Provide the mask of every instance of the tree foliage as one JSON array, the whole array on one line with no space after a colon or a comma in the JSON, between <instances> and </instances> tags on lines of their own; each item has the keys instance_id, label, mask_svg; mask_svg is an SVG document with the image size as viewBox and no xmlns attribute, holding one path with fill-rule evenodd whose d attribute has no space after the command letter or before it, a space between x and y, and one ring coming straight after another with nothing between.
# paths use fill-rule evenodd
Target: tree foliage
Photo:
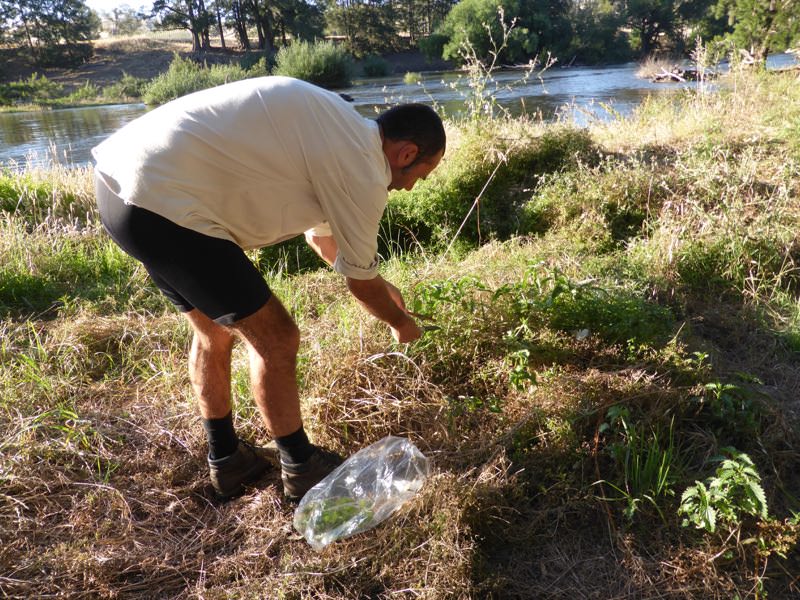
<instances>
[{"instance_id":1,"label":"tree foliage","mask_svg":"<svg viewBox=\"0 0 800 600\"><path fill-rule=\"evenodd\" d=\"M195 53L210 48L213 33L226 46L225 33L232 30L238 46L247 51L257 49L272 56L281 48L298 41L312 42L326 37L341 38L344 47L352 56L361 57L418 48L430 59L442 57L460 62L466 44L482 59L488 59L506 30L510 30L498 61L512 64L550 53L563 64L617 62L658 53L681 54L694 47L696 39L725 41L748 52L756 62L763 62L768 53L779 51L800 42L800 2L793 0L324 0L154 0L151 15L160 29L183 28L191 33ZM82 59L91 47L79 44L94 38L101 22L82 0L0 0L0 39L28 47L40 63ZM104 15L117 35L137 31L145 17L125 4ZM497 18L500 9L504 22Z\"/></svg>"},{"instance_id":2,"label":"tree foliage","mask_svg":"<svg viewBox=\"0 0 800 600\"><path fill-rule=\"evenodd\" d=\"M448 14L438 33L448 38L443 47L443 58L460 61L465 45L469 45L475 52L478 58L487 58L503 37L503 28L514 25L508 36L507 43L499 59L503 62L514 62L523 61L548 51L558 55L567 48L570 37L570 26L566 16L567 12L567 0L486 0L461 0ZM498 19L498 8L503 16Z\"/></svg>"},{"instance_id":3,"label":"tree foliage","mask_svg":"<svg viewBox=\"0 0 800 600\"><path fill-rule=\"evenodd\" d=\"M570 46L564 60L593 64L603 62L621 62L631 59L631 49L629 39L623 31L625 16L619 6L609 0L595 0L591 2L573 2L570 11L570 20L573 29Z\"/></svg>"},{"instance_id":4,"label":"tree foliage","mask_svg":"<svg viewBox=\"0 0 800 600\"><path fill-rule=\"evenodd\" d=\"M99 17L81 0L0 0L0 15L5 25L4 29L5 37L29 48L37 62L44 65L49 65L79 61L91 54L91 47L87 45L81 46L81 42L88 42L96 37L100 27Z\"/></svg>"},{"instance_id":5,"label":"tree foliage","mask_svg":"<svg viewBox=\"0 0 800 600\"><path fill-rule=\"evenodd\" d=\"M154 0L152 16L160 19L159 28L179 28L188 30L192 34L194 52L209 49L212 28L224 39L224 29L230 27L235 33L241 48L251 50L254 46L271 53L277 50L277 39L285 46L293 39L310 40L322 36L324 21L321 8L317 4L303 0ZM251 39L254 32L256 40Z\"/></svg>"},{"instance_id":6,"label":"tree foliage","mask_svg":"<svg viewBox=\"0 0 800 600\"><path fill-rule=\"evenodd\" d=\"M715 17L726 17L732 32L729 37L736 47L746 50L757 63L763 63L770 52L779 51L798 41L800 34L800 4L795 0L719 0L715 8Z\"/></svg>"}]
</instances>

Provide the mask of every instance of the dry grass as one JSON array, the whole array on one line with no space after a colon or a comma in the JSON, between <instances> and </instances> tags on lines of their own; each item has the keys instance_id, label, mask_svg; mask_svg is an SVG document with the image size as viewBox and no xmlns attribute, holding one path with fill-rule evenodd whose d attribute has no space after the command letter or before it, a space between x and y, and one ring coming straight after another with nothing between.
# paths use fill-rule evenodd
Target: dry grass
<instances>
[{"instance_id":1,"label":"dry grass","mask_svg":"<svg viewBox=\"0 0 800 600\"><path fill-rule=\"evenodd\" d=\"M182 39L156 38L151 35L140 35L142 36L118 37L99 39L93 42L97 50L118 54L128 54L142 52L158 51L183 53L191 51L191 39Z\"/></svg>"}]
</instances>

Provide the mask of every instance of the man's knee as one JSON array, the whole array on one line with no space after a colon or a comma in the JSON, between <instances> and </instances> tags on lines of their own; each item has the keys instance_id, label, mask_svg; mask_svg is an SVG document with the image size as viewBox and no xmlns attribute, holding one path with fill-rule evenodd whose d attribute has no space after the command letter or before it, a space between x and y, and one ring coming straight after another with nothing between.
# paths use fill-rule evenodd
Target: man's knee
<instances>
[{"instance_id":1,"label":"man's knee","mask_svg":"<svg viewBox=\"0 0 800 600\"><path fill-rule=\"evenodd\" d=\"M239 335L250 346L251 350L267 359L273 356L295 356L298 352L300 341L300 331L293 319L278 300L273 295L266 304L255 313L232 325Z\"/></svg>"},{"instance_id":2,"label":"man's knee","mask_svg":"<svg viewBox=\"0 0 800 600\"><path fill-rule=\"evenodd\" d=\"M194 334L193 341L193 350L219 354L230 354L235 340L234 333L226 327L218 324L196 309L184 314L192 326Z\"/></svg>"}]
</instances>

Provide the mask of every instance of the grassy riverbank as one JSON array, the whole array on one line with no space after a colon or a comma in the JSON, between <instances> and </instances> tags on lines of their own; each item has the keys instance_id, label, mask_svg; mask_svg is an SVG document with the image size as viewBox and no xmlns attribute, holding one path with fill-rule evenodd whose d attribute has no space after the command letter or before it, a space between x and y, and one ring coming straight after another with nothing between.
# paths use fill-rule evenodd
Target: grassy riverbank
<instances>
[{"instance_id":1,"label":"grassy riverbank","mask_svg":"<svg viewBox=\"0 0 800 600\"><path fill-rule=\"evenodd\" d=\"M800 86L795 76L733 76L725 93L645 103L633 117L580 130L532 122L479 120L452 126L452 139L444 165L414 192L393 194L385 226L386 275L403 287L414 310L431 315L438 328L413 345L392 346L388 332L352 303L341 278L325 269L291 275L267 253L255 254L271 285L299 321L303 335L299 372L307 424L315 440L348 454L390 433L410 437L433 461L434 473L419 497L379 528L315 553L291 528L292 508L280 499L278 475L273 473L242 498L223 505L213 499L206 480L205 447L186 372L189 329L147 282L144 271L111 244L97 223L89 170L32 171L0 176L0 307L3 341L0 357L0 541L0 591L6 596L325 598L787 598L799 595L800 390L800 242ZM267 441L248 392L246 357L237 352L234 367L237 426L249 438Z\"/></svg>"}]
</instances>

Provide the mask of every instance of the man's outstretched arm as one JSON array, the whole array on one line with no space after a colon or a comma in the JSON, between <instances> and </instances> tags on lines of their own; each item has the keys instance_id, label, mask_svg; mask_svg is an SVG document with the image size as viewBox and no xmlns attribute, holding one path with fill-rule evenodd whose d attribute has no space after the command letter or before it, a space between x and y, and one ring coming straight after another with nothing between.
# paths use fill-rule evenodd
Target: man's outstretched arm
<instances>
[{"instance_id":1,"label":"man's outstretched arm","mask_svg":"<svg viewBox=\"0 0 800 600\"><path fill-rule=\"evenodd\" d=\"M379 275L372 279L366 280L347 278L348 289L369 313L388 324L396 341L401 342L410 342L419 338L423 332L406 310L404 302L398 289Z\"/></svg>"},{"instance_id":2,"label":"man's outstretched arm","mask_svg":"<svg viewBox=\"0 0 800 600\"><path fill-rule=\"evenodd\" d=\"M412 317L407 313L402 295L396 287L379 276L368 280L362 280L347 278L348 289L365 309L371 314L389 325L395 339L399 342L410 342L420 337L422 332ZM305 238L310 247L324 260L331 266L335 263L337 252L337 245L333 236L316 236L307 231Z\"/></svg>"}]
</instances>

